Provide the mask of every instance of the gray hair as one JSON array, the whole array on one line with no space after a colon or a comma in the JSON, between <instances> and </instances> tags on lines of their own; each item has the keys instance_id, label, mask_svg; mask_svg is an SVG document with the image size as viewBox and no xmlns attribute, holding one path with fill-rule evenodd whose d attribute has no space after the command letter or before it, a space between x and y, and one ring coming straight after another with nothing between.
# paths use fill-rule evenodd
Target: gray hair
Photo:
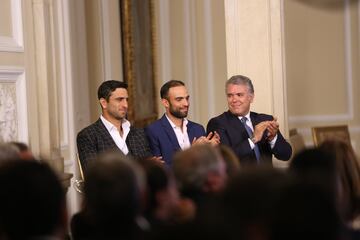
<instances>
[{"instance_id":1,"label":"gray hair","mask_svg":"<svg viewBox=\"0 0 360 240\"><path fill-rule=\"evenodd\" d=\"M214 148L209 145L197 145L199 146L194 146L186 150L176 153L173 160L173 170L179 189L182 191L190 189L201 191L205 185L207 179L208 173L213 172L218 172L220 165L223 160L219 152Z\"/></svg>"},{"instance_id":2,"label":"gray hair","mask_svg":"<svg viewBox=\"0 0 360 240\"><path fill-rule=\"evenodd\" d=\"M226 92L228 85L232 84L235 85L246 85L248 87L249 93L254 94L254 88L252 82L248 77L241 75L235 75L226 81L225 88L225 92Z\"/></svg>"}]
</instances>

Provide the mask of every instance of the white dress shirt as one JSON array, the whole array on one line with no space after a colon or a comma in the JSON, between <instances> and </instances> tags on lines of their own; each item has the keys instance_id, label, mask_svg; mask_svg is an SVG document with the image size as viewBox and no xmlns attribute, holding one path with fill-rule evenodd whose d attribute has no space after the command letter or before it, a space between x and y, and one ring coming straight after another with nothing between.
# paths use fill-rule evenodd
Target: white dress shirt
<instances>
[{"instance_id":1,"label":"white dress shirt","mask_svg":"<svg viewBox=\"0 0 360 240\"><path fill-rule=\"evenodd\" d=\"M121 136L119 131L112 123L107 120L101 115L100 118L103 123L110 134L115 143L120 150L126 155L127 155L129 151L127 146L126 144L126 140L128 133L129 135L130 127L130 123L128 120L124 119L122 123L123 136Z\"/></svg>"},{"instance_id":2,"label":"white dress shirt","mask_svg":"<svg viewBox=\"0 0 360 240\"><path fill-rule=\"evenodd\" d=\"M185 117L183 120L182 129L174 124L168 117L165 113L165 115L166 117L173 129L177 138L179 145L180 146L182 150L189 148L190 148L191 145L187 131L187 127L188 121Z\"/></svg>"}]
</instances>

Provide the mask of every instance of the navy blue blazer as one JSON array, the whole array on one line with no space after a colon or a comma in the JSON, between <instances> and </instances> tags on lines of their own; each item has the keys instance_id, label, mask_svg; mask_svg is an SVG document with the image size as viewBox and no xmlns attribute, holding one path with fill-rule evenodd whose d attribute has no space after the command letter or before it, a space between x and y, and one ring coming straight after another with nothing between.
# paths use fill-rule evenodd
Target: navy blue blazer
<instances>
[{"instance_id":1,"label":"navy blue blazer","mask_svg":"<svg viewBox=\"0 0 360 240\"><path fill-rule=\"evenodd\" d=\"M238 157L241 164L247 165L248 164L256 164L256 159L254 151L251 147L248 139L249 137L244 126L236 115L232 114L229 110L220 115L209 120L207 127L207 132L217 131L220 136L221 144L225 144L232 148L232 149ZM272 154L279 160L289 160L292 153L291 145L287 142L279 131L277 135L277 139L274 148L271 149L270 145L266 139L265 133L262 139L257 144L259 148L261 156L260 163L265 163L272 164ZM254 127L262 121L266 121L273 120L273 116L269 115L250 112L250 117Z\"/></svg>"},{"instance_id":2,"label":"navy blue blazer","mask_svg":"<svg viewBox=\"0 0 360 240\"><path fill-rule=\"evenodd\" d=\"M178 142L174 131L168 120L164 114L161 118L157 120L144 129L147 136L151 151L154 156L161 156L167 166L171 166L173 156L175 152L181 150L180 146ZM198 138L205 135L205 130L203 126L192 121L188 121L187 128L187 132L189 137L190 143L192 142L195 137Z\"/></svg>"}]
</instances>

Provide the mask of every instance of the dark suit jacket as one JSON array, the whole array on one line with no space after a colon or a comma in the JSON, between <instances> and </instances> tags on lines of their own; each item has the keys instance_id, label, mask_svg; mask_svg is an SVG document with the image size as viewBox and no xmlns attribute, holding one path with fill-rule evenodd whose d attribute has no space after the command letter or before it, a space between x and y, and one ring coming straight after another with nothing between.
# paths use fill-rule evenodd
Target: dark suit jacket
<instances>
[{"instance_id":1,"label":"dark suit jacket","mask_svg":"<svg viewBox=\"0 0 360 240\"><path fill-rule=\"evenodd\" d=\"M238 117L233 114L229 111L209 120L207 127L207 132L216 131L219 133L221 139L221 143L230 146L240 160L240 163L245 165L250 164L256 164L256 159L254 150L252 150L248 140L248 135L244 126L238 118ZM257 144L259 148L261 156L260 163L265 163L272 164L272 154L279 160L287 160L291 157L292 151L291 145L286 141L280 132L278 132L276 142L274 148L271 149L270 145L266 139L264 134L262 139ZM250 117L254 128L259 123L263 121L273 120L273 117L269 115L250 112Z\"/></svg>"},{"instance_id":2,"label":"dark suit jacket","mask_svg":"<svg viewBox=\"0 0 360 240\"><path fill-rule=\"evenodd\" d=\"M79 157L84 171L85 171L88 165L89 161L95 159L98 154L107 150L119 150L113 139L103 123L100 118L96 122L85 128L78 133L77 138L77 145ZM129 155L137 158L150 157L151 155L150 148L143 129L138 129L131 126L130 131L126 139L126 143L129 150Z\"/></svg>"},{"instance_id":3,"label":"dark suit jacket","mask_svg":"<svg viewBox=\"0 0 360 240\"><path fill-rule=\"evenodd\" d=\"M165 162L167 166L171 166L173 156L176 151L181 150L181 148L178 142L174 131L172 127L164 114L162 117L145 128L145 132L148 138L152 154L155 156L162 156L162 158ZM198 138L205 135L205 131L203 126L192 121L188 121L187 128L187 132L189 137L190 143L192 142L195 137Z\"/></svg>"}]
</instances>

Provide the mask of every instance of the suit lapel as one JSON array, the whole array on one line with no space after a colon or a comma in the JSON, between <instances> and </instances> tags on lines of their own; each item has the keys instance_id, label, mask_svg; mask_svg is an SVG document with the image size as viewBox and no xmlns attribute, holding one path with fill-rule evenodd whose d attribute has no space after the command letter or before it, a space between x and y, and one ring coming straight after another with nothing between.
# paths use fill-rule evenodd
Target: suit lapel
<instances>
[{"instance_id":1,"label":"suit lapel","mask_svg":"<svg viewBox=\"0 0 360 240\"><path fill-rule=\"evenodd\" d=\"M195 137L196 137L194 132L193 129L193 125L189 120L187 126L187 131L190 143L190 145Z\"/></svg>"},{"instance_id":2,"label":"suit lapel","mask_svg":"<svg viewBox=\"0 0 360 240\"><path fill-rule=\"evenodd\" d=\"M180 146L178 142L174 131L172 127L164 114L161 119L161 124L165 131L170 141L175 149L180 149Z\"/></svg>"},{"instance_id":3,"label":"suit lapel","mask_svg":"<svg viewBox=\"0 0 360 240\"><path fill-rule=\"evenodd\" d=\"M250 112L250 116L253 127L254 129L255 127L259 122L259 120L256 113L252 112Z\"/></svg>"},{"instance_id":4,"label":"suit lapel","mask_svg":"<svg viewBox=\"0 0 360 240\"><path fill-rule=\"evenodd\" d=\"M107 148L118 148L116 144L110 134L107 130L105 126L102 122L100 118L96 121L97 128L98 127L99 132L99 136L101 136L102 140L104 144L104 145L108 145Z\"/></svg>"},{"instance_id":5,"label":"suit lapel","mask_svg":"<svg viewBox=\"0 0 360 240\"><path fill-rule=\"evenodd\" d=\"M231 134L237 134L241 133L241 136L246 136L248 135L245 128L237 116L234 115L228 111L227 117L228 121L230 127L234 129L235 130L228 133ZM238 137L234 138L237 139Z\"/></svg>"}]
</instances>

